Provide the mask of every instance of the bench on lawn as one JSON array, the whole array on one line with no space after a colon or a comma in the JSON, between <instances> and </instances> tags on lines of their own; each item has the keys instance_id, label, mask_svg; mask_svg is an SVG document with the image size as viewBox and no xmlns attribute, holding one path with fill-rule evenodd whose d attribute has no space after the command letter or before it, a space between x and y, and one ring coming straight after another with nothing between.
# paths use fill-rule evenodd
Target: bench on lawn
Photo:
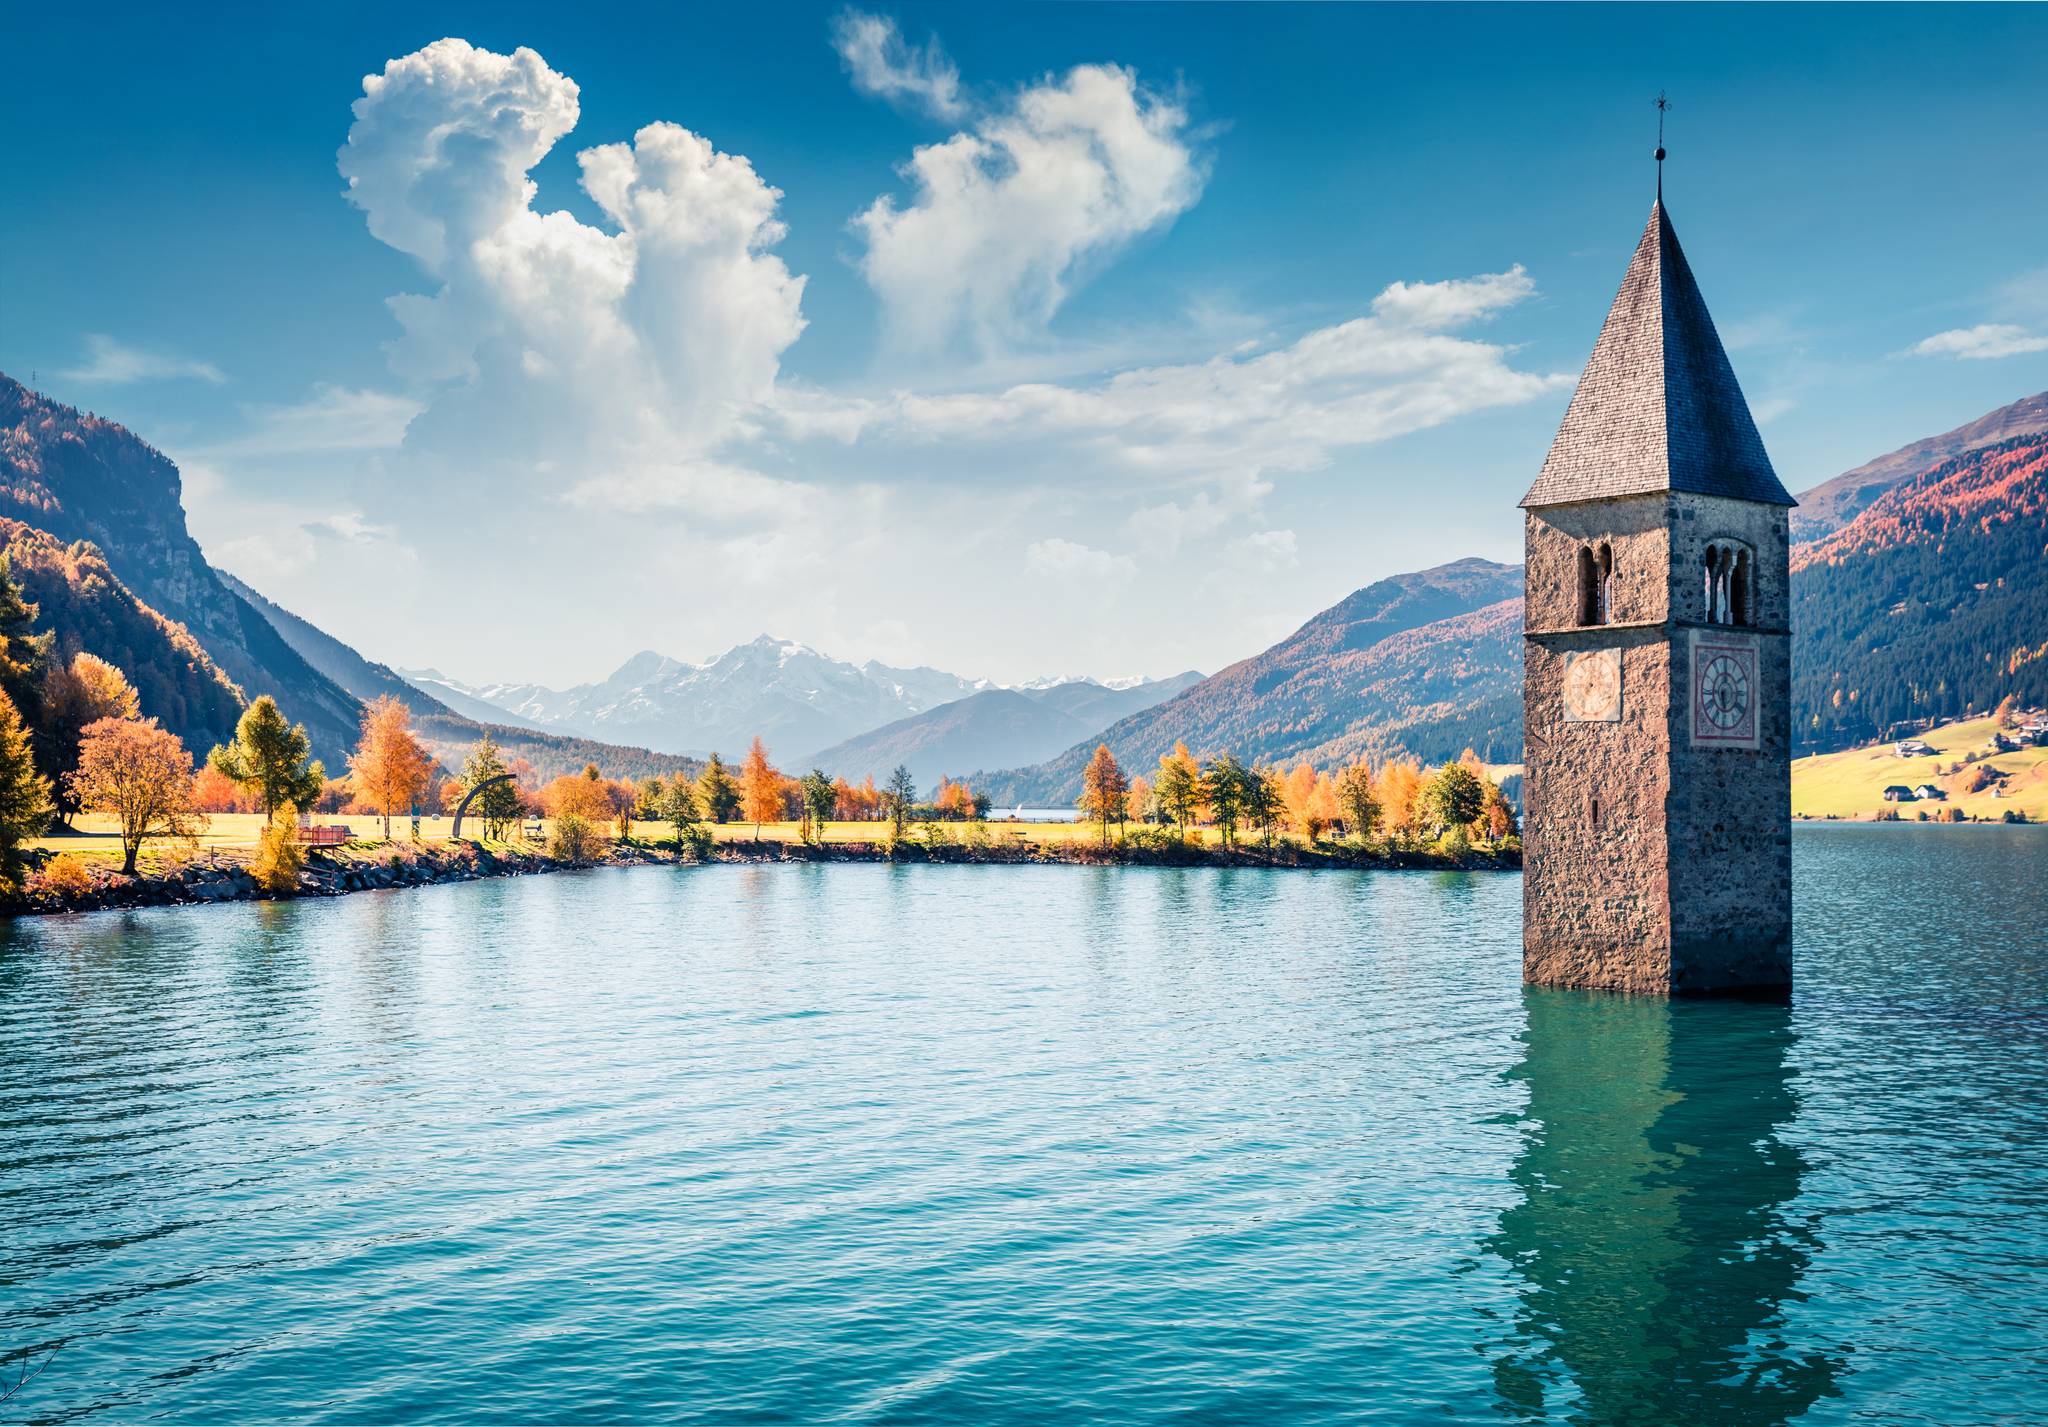
<instances>
[{"instance_id":1,"label":"bench on lawn","mask_svg":"<svg viewBox=\"0 0 2048 1427\"><path fill-rule=\"evenodd\" d=\"M352 837L352 831L347 825L317 825L302 823L296 827L296 840L302 843L319 846L330 846L342 844Z\"/></svg>"}]
</instances>

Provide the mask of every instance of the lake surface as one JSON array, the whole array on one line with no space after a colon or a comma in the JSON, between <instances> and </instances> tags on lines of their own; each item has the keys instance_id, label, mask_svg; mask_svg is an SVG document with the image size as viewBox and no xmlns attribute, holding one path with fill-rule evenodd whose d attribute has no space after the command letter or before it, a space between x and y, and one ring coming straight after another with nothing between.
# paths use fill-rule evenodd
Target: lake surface
<instances>
[{"instance_id":1,"label":"lake surface","mask_svg":"<svg viewBox=\"0 0 2048 1427\"><path fill-rule=\"evenodd\" d=\"M1514 875L838 865L600 871L286 904L169 909L23 922L0 930L0 1353L62 1348L0 1416L32 1421L1116 1423L2018 1423L2048 1420L2048 835L2031 828L1798 828L1798 990L1791 1008L1524 991L1518 973L1519 879Z\"/></svg>"}]
</instances>

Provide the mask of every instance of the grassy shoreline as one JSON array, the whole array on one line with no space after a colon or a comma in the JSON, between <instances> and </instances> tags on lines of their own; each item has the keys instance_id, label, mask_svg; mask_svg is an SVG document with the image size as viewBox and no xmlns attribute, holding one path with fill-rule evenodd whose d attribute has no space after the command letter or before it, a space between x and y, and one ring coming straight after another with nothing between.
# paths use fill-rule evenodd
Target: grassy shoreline
<instances>
[{"instance_id":1,"label":"grassy shoreline","mask_svg":"<svg viewBox=\"0 0 2048 1427\"><path fill-rule=\"evenodd\" d=\"M86 879L68 887L34 875L25 896L0 910L0 916L39 915L127 907L310 897L605 866L789 862L917 863L939 865L1209 866L1365 870L1518 870L1520 848L1393 848L1283 839L1224 848L1214 829L1192 829L1184 840L1160 828L1103 842L1093 825L1012 823L924 825L893 844L883 823L830 824L816 841L801 841L795 824L734 824L710 827L711 841L702 857L679 853L664 827L636 823L631 839L607 844L595 859L575 863L550 856L543 841L449 841L445 819L422 819L421 840L410 840L411 820L394 820L394 841L364 835L336 847L310 848L295 892L263 892L248 871L262 819L254 814L217 814L191 850L153 845L145 850L135 877L120 874L118 840L86 818L79 831L36 840L38 862L66 853L86 868ZM380 819L333 819L365 834L382 829Z\"/></svg>"}]
</instances>

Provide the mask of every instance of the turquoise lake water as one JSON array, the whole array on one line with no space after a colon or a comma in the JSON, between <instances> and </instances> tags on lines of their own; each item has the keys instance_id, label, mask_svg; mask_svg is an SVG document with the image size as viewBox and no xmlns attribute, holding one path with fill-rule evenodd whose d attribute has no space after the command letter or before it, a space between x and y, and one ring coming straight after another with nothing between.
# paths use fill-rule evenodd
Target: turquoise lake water
<instances>
[{"instance_id":1,"label":"turquoise lake water","mask_svg":"<svg viewBox=\"0 0 2048 1427\"><path fill-rule=\"evenodd\" d=\"M162 1422L1520 1423L2030 1423L2048 1420L2048 833L2028 828L1799 828L1797 980L1790 1008L1525 991L1518 982L1519 878L1510 875L797 865L592 872L283 904L109 913L0 926L0 1355L58 1353L0 1420Z\"/></svg>"}]
</instances>

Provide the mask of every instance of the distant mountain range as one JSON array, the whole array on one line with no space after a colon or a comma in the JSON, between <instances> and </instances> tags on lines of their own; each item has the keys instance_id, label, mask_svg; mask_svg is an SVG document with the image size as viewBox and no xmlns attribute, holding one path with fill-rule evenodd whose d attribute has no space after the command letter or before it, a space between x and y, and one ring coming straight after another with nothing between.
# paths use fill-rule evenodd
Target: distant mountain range
<instances>
[{"instance_id":1,"label":"distant mountain range","mask_svg":"<svg viewBox=\"0 0 2048 1427\"><path fill-rule=\"evenodd\" d=\"M450 768L484 728L546 777L595 761L616 777L687 768L712 748L736 758L759 733L785 768L818 766L854 779L907 763L925 789L943 775L964 776L1002 803L1069 803L1096 742L1107 742L1130 770L1147 769L1175 743L1272 762L1409 754L1434 762L1471 747L1493 762L1520 756L1520 567L1472 559L1375 582L1308 621L1283 641L1206 679L1190 673L1159 681L1047 679L1009 688L932 669L851 663L766 635L700 664L643 651L601 682L558 691L537 685L466 686L429 669L398 671L377 663L208 564L186 529L176 466L116 423L52 402L0 375L0 540L62 649L89 649L127 668L147 711L181 734L196 753L228 736L247 697L271 692L335 772L345 766L363 701L388 693L408 703L423 737ZM1794 517L1795 737L1803 750L1837 748L1913 719L1954 718L2008 694L2048 703L2048 392L1865 464L1805 493Z\"/></svg>"},{"instance_id":2,"label":"distant mountain range","mask_svg":"<svg viewBox=\"0 0 2048 1427\"><path fill-rule=\"evenodd\" d=\"M920 788L928 792L942 777L977 768L1015 766L1049 758L1076 743L1091 739L1117 721L1170 698L1203 679L1201 673L1190 671L1169 678L1111 686L1084 678L984 690L849 739L804 760L855 782L872 775L880 783L898 765L909 767Z\"/></svg>"},{"instance_id":3,"label":"distant mountain range","mask_svg":"<svg viewBox=\"0 0 2048 1427\"><path fill-rule=\"evenodd\" d=\"M560 691L535 684L463 685L431 669L406 671L413 685L437 698L490 708L534 728L643 744L657 750L700 757L713 750L734 758L758 734L783 762L807 761L816 751L887 723L975 693L991 685L929 668L896 668L872 662L857 665L830 657L801 644L764 635L699 665L648 651L636 654L605 680Z\"/></svg>"},{"instance_id":4,"label":"distant mountain range","mask_svg":"<svg viewBox=\"0 0 2048 1427\"><path fill-rule=\"evenodd\" d=\"M1431 759L1454 755L1469 744L1490 760L1515 761L1520 751L1520 567L1475 558L1376 582L1314 617L1281 642L1109 727L1098 736L1129 770L1148 770L1179 740L1200 754L1229 750L1248 760L1331 762L1361 753L1412 752ZM1098 740L1092 736L1036 767L978 774L969 780L1001 803L1064 805L1078 795L1082 771Z\"/></svg>"}]
</instances>

